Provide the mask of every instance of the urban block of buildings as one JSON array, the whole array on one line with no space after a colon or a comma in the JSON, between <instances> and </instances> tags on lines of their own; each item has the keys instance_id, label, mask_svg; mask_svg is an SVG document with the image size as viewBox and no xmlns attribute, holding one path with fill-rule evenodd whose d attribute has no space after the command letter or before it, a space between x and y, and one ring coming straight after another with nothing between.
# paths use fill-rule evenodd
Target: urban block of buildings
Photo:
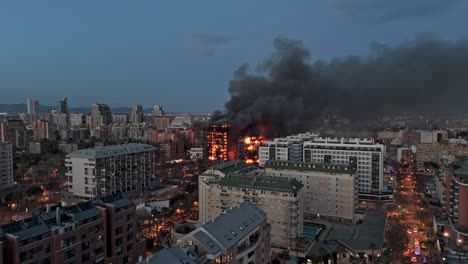
<instances>
[{"instance_id":1,"label":"urban block of buildings","mask_svg":"<svg viewBox=\"0 0 468 264\"><path fill-rule=\"evenodd\" d=\"M48 205L45 212L37 213L29 217L0 227L0 263L17 264L23 263L27 264L38 263L44 264L79 263L102 263L137 263L140 257L145 255L146 243L145 239L136 236L137 228L135 207L130 200L120 193L119 193L96 200L83 202L69 207L58 207L52 208Z\"/></svg>"},{"instance_id":2,"label":"urban block of buildings","mask_svg":"<svg viewBox=\"0 0 468 264\"><path fill-rule=\"evenodd\" d=\"M269 160L300 161L313 164L322 164L339 165L350 164L356 167L359 198L363 200L391 200L393 196L392 192L387 192L384 187L384 170L383 165L385 153L385 146L381 144L377 144L373 139L347 138L326 138L318 137L313 134L305 134L305 136L298 135L295 140L285 139L276 139L265 143L259 147L260 159L259 165L262 166Z\"/></svg>"}]
</instances>

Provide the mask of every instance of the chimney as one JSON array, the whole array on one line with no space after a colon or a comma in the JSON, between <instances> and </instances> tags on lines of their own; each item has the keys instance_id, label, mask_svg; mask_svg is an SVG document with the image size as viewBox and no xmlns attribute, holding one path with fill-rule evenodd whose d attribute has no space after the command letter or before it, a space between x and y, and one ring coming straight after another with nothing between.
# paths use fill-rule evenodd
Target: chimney
<instances>
[{"instance_id":1,"label":"chimney","mask_svg":"<svg viewBox=\"0 0 468 264\"><path fill-rule=\"evenodd\" d=\"M56 223L57 225L61 225L60 216L60 209L58 206L56 209Z\"/></svg>"}]
</instances>

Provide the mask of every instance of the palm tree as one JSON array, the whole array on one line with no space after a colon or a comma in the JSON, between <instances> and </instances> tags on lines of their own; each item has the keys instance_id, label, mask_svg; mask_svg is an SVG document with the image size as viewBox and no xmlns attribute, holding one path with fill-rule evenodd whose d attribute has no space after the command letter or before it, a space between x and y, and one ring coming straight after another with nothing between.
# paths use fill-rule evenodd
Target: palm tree
<instances>
[{"instance_id":1,"label":"palm tree","mask_svg":"<svg viewBox=\"0 0 468 264\"><path fill-rule=\"evenodd\" d=\"M371 252L372 258L372 263L376 263L375 262L374 250L375 250L377 246L376 245L372 240L369 245L370 248L372 253Z\"/></svg>"},{"instance_id":2,"label":"palm tree","mask_svg":"<svg viewBox=\"0 0 468 264\"><path fill-rule=\"evenodd\" d=\"M286 263L286 261L290 259L290 256L289 251L285 250L283 251L279 254L280 263L281 262L282 264Z\"/></svg>"},{"instance_id":3,"label":"palm tree","mask_svg":"<svg viewBox=\"0 0 468 264\"><path fill-rule=\"evenodd\" d=\"M338 259L338 263L340 263L340 261L344 254L347 252L345 247L344 246L340 244L337 248Z\"/></svg>"}]
</instances>

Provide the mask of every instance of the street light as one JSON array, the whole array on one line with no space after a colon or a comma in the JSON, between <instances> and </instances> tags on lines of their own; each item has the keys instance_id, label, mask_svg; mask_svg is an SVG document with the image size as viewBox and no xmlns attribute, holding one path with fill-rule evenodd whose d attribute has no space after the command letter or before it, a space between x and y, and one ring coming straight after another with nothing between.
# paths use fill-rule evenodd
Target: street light
<instances>
[{"instance_id":1,"label":"street light","mask_svg":"<svg viewBox=\"0 0 468 264\"><path fill-rule=\"evenodd\" d=\"M444 236L447 237L449 236L449 233L448 232L444 232Z\"/></svg>"}]
</instances>

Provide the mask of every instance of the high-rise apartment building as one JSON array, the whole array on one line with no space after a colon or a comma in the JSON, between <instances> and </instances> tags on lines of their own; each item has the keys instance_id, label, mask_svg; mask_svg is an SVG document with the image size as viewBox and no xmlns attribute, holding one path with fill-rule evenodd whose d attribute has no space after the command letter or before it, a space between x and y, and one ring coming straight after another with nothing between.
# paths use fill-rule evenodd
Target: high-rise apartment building
<instances>
[{"instance_id":1,"label":"high-rise apartment building","mask_svg":"<svg viewBox=\"0 0 468 264\"><path fill-rule=\"evenodd\" d=\"M164 114L163 108L164 107L160 106L157 105L153 107L153 116L155 117L159 116L163 116Z\"/></svg>"},{"instance_id":2,"label":"high-rise apartment building","mask_svg":"<svg viewBox=\"0 0 468 264\"><path fill-rule=\"evenodd\" d=\"M283 138L277 138L273 140L264 142L259 148L259 165L262 166L269 160L303 161L303 143L314 138L318 136L318 133L302 133L304 134L293 135Z\"/></svg>"},{"instance_id":3,"label":"high-rise apartment building","mask_svg":"<svg viewBox=\"0 0 468 264\"><path fill-rule=\"evenodd\" d=\"M24 121L20 120L12 119L4 123L0 123L0 142L9 142L15 148L21 148L19 149L29 148L29 143L32 137L32 131L27 129L26 125L25 125Z\"/></svg>"},{"instance_id":4,"label":"high-rise apartment building","mask_svg":"<svg viewBox=\"0 0 468 264\"><path fill-rule=\"evenodd\" d=\"M47 207L47 211L32 216L0 227L0 251L5 253L0 255L0 263L18 264L23 263L48 263L52 264L67 263L99 264L112 263L137 263L139 258L145 254L146 241L137 235L136 212L135 205L121 193L117 193L98 200L84 202L68 207Z\"/></svg>"},{"instance_id":5,"label":"high-rise apartment building","mask_svg":"<svg viewBox=\"0 0 468 264\"><path fill-rule=\"evenodd\" d=\"M325 138L317 137L304 143L304 162L331 164L350 164L356 166L358 178L358 188L361 199L381 199L380 194L384 191L383 180L383 166L385 151L385 146L381 144L376 144L373 139L347 138Z\"/></svg>"},{"instance_id":6,"label":"high-rise apartment building","mask_svg":"<svg viewBox=\"0 0 468 264\"><path fill-rule=\"evenodd\" d=\"M84 123L84 116L85 115L76 113L74 114L70 114L69 117L69 122L71 127L81 127Z\"/></svg>"},{"instance_id":7,"label":"high-rise apartment building","mask_svg":"<svg viewBox=\"0 0 468 264\"><path fill-rule=\"evenodd\" d=\"M468 249L468 205L464 203L468 202L468 161L459 161L454 163L453 162L451 173L448 175L445 186L445 210L449 223L450 223L449 228L450 231L448 236L450 240L449 246L452 250L461 252L464 249Z\"/></svg>"},{"instance_id":8,"label":"high-rise apartment building","mask_svg":"<svg viewBox=\"0 0 468 264\"><path fill-rule=\"evenodd\" d=\"M112 123L112 115L110 109L110 107L106 104L101 104L97 103L92 105L92 112L87 121L90 128L92 130L99 126L105 126L111 123Z\"/></svg>"},{"instance_id":9,"label":"high-rise apartment building","mask_svg":"<svg viewBox=\"0 0 468 264\"><path fill-rule=\"evenodd\" d=\"M243 202L229 209L225 214L219 215L209 222L191 232L177 241L177 246L183 250L195 253L194 260L197 263L224 263L243 264L254 263L265 264L270 263L270 225L268 224L266 212L251 202Z\"/></svg>"},{"instance_id":10,"label":"high-rise apartment building","mask_svg":"<svg viewBox=\"0 0 468 264\"><path fill-rule=\"evenodd\" d=\"M39 101L31 99L27 99L27 112L29 116L29 123L31 123L37 119L38 118L39 110Z\"/></svg>"},{"instance_id":11,"label":"high-rise apartment building","mask_svg":"<svg viewBox=\"0 0 468 264\"><path fill-rule=\"evenodd\" d=\"M36 141L40 141L46 139L51 139L50 133L49 122L45 120L37 120L33 122L33 139Z\"/></svg>"},{"instance_id":12,"label":"high-rise apartment building","mask_svg":"<svg viewBox=\"0 0 468 264\"><path fill-rule=\"evenodd\" d=\"M57 114L68 114L68 100L69 99L65 98L62 100L57 101Z\"/></svg>"},{"instance_id":13,"label":"high-rise apartment building","mask_svg":"<svg viewBox=\"0 0 468 264\"><path fill-rule=\"evenodd\" d=\"M217 162L228 161L228 148L229 140L228 142L229 128L229 124L214 124L207 127L204 134L205 138L204 139L204 158L207 163L212 164Z\"/></svg>"},{"instance_id":14,"label":"high-rise apartment building","mask_svg":"<svg viewBox=\"0 0 468 264\"><path fill-rule=\"evenodd\" d=\"M126 193L141 194L146 187L150 178L154 174L155 156L154 154L155 148L149 145L132 143L131 144L104 146L74 151L66 156L65 164L67 168L68 186L68 194L67 199L73 199L88 200L120 191Z\"/></svg>"},{"instance_id":15,"label":"high-rise apartment building","mask_svg":"<svg viewBox=\"0 0 468 264\"><path fill-rule=\"evenodd\" d=\"M212 170L205 173L199 176L199 222L206 223L224 213L228 212L230 208L238 206L245 201L250 201L255 204L260 208L268 215L271 226L271 246L276 249L285 248L294 248L295 244L295 238L303 236L303 213L305 192L302 184L294 179L289 179L281 177L275 177L256 174L239 173L223 175ZM235 167L230 169L239 169Z\"/></svg>"},{"instance_id":16,"label":"high-rise apartment building","mask_svg":"<svg viewBox=\"0 0 468 264\"><path fill-rule=\"evenodd\" d=\"M0 142L0 190L9 188L13 187L13 157L12 146L10 143L4 142Z\"/></svg>"},{"instance_id":17,"label":"high-rise apartment building","mask_svg":"<svg viewBox=\"0 0 468 264\"><path fill-rule=\"evenodd\" d=\"M347 164L314 164L301 162L285 161L268 161L265 165L264 173L267 175L295 179L304 185L305 200L303 209L304 213L304 220L323 219L338 222L342 222L351 224L355 223L355 210L358 206L358 197L357 174L355 166Z\"/></svg>"},{"instance_id":18,"label":"high-rise apartment building","mask_svg":"<svg viewBox=\"0 0 468 264\"><path fill-rule=\"evenodd\" d=\"M134 124L139 124L143 122L144 114L143 110L143 106L139 105L134 105L133 108L131 115L131 122Z\"/></svg>"}]
</instances>

